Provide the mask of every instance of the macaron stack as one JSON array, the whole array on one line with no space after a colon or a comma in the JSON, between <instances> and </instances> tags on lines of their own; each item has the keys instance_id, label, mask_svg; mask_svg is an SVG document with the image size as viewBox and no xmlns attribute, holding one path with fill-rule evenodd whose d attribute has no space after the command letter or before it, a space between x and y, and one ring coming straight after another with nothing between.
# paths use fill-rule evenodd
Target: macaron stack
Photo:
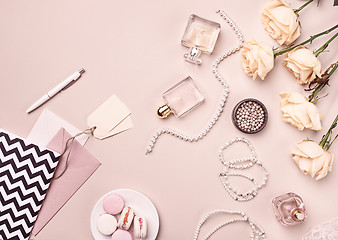
<instances>
[{"instance_id":1,"label":"macaron stack","mask_svg":"<svg viewBox=\"0 0 338 240\"><path fill-rule=\"evenodd\" d=\"M147 235L147 223L145 219L141 217L136 216L135 212L129 207L125 206L125 202L123 198L119 195L114 193L110 193L103 200L103 208L105 213L101 214L97 220L97 230L102 234L106 236L111 236L111 240L133 240L132 235L130 231L132 224L134 225L133 230L134 235L135 239L145 239Z\"/></svg>"}]
</instances>

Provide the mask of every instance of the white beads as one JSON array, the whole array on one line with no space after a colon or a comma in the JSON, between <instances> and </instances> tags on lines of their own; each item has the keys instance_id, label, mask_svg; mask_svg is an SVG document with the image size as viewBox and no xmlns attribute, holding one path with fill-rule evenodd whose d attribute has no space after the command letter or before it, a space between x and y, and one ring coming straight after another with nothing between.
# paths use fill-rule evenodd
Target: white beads
<instances>
[{"instance_id":1,"label":"white beads","mask_svg":"<svg viewBox=\"0 0 338 240\"><path fill-rule=\"evenodd\" d=\"M252 199L257 195L259 190L266 185L268 178L268 173L264 166L258 161L257 162L257 157L254 149L251 143L247 139L243 138L234 138L226 143L222 146L219 152L219 158L222 164L226 167L224 171L219 174L219 177L224 187L231 197L235 200L241 202L248 201ZM223 157L223 151L232 144L238 142L242 142L246 144L251 151L251 157L246 157L229 161L225 161ZM256 164L260 167L265 171L265 175L262 182L259 184L257 184L254 178L240 173L232 173L228 170L232 169L241 170L250 168ZM254 186L253 190L250 191L244 194L238 191L229 184L228 179L230 177L241 177L250 181L251 181Z\"/></svg>"},{"instance_id":2,"label":"white beads","mask_svg":"<svg viewBox=\"0 0 338 240\"><path fill-rule=\"evenodd\" d=\"M222 76L218 73L217 68L220 63L226 58L235 53L243 46L243 37L240 31L237 27L235 23L221 10L217 11L220 16L224 18L225 21L229 23L238 38L240 43L235 47L227 51L222 54L216 59L214 64L212 70L216 79L218 79L224 88L224 93L222 98L219 104L219 107L215 113L205 129L201 131L198 135L191 137L186 136L175 131L167 129L163 129L159 130L154 134L152 139L146 150L146 154L149 154L152 150L159 136L163 134L169 134L183 140L191 142L195 142L203 138L210 130L216 123L220 116L223 111L224 106L228 96L229 90L228 86L225 82Z\"/></svg>"},{"instance_id":3,"label":"white beads","mask_svg":"<svg viewBox=\"0 0 338 240\"><path fill-rule=\"evenodd\" d=\"M208 218L215 214L235 214L240 216L240 217L225 221L214 228L203 238L203 240L207 240L208 239L217 231L223 227L232 223L239 222L248 222L252 230L250 237L255 240L264 239L265 239L265 233L260 226L259 226L248 217L244 212L220 209L215 209L217 210L213 210L205 215L197 226L194 236L194 240L198 240L202 225L208 220Z\"/></svg>"}]
</instances>

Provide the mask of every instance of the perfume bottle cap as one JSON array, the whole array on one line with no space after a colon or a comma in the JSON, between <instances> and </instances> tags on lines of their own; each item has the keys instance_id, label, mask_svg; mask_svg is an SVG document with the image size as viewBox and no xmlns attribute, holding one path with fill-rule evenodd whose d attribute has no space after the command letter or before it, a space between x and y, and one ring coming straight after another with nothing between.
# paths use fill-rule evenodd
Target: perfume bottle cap
<instances>
[{"instance_id":1,"label":"perfume bottle cap","mask_svg":"<svg viewBox=\"0 0 338 240\"><path fill-rule=\"evenodd\" d=\"M202 60L198 58L201 54L201 50L196 47L191 47L189 53L184 54L184 59L189 62L191 63L200 64L202 63Z\"/></svg>"},{"instance_id":2,"label":"perfume bottle cap","mask_svg":"<svg viewBox=\"0 0 338 240\"><path fill-rule=\"evenodd\" d=\"M160 118L167 118L169 114L170 115L171 114L171 110L167 104L163 104L165 105L160 106L157 111L157 116Z\"/></svg>"},{"instance_id":3,"label":"perfume bottle cap","mask_svg":"<svg viewBox=\"0 0 338 240\"><path fill-rule=\"evenodd\" d=\"M304 221L306 216L305 215L304 211L300 209L296 209L292 212L292 216L293 220L298 221L296 222L300 222Z\"/></svg>"}]
</instances>

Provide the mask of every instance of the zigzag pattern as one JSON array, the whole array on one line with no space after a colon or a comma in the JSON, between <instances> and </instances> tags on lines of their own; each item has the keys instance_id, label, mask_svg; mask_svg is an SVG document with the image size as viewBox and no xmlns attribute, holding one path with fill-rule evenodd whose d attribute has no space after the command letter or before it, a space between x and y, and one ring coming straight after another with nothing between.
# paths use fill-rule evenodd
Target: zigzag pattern
<instances>
[{"instance_id":1,"label":"zigzag pattern","mask_svg":"<svg viewBox=\"0 0 338 240\"><path fill-rule=\"evenodd\" d=\"M55 170L57 166L59 158L51 151L46 149L40 149L39 147L2 130L0 130L0 240L28 240L44 198L49 186Z\"/></svg>"}]
</instances>

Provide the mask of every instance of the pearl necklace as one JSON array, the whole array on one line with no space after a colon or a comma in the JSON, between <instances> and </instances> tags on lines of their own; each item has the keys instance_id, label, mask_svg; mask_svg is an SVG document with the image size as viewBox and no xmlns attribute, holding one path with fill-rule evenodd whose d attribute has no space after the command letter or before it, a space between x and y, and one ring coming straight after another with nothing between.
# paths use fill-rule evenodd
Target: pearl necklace
<instances>
[{"instance_id":1,"label":"pearl necklace","mask_svg":"<svg viewBox=\"0 0 338 240\"><path fill-rule=\"evenodd\" d=\"M203 239L203 240L207 240L208 239L217 231L223 227L229 224L237 222L246 222L250 224L252 231L251 236L250 234L251 240L253 240L266 239L265 234L265 233L262 228L247 216L244 212L238 211L233 211L221 209L217 209L210 212L206 215L205 216L198 225L195 232L194 240L197 240L199 236L202 225L206 222L208 218L215 214L231 214L240 215L240 217L229 220L224 222L217 226L206 235Z\"/></svg>"},{"instance_id":2,"label":"pearl necklace","mask_svg":"<svg viewBox=\"0 0 338 240\"><path fill-rule=\"evenodd\" d=\"M249 140L242 138L234 138L226 143L222 146L219 152L219 157L222 164L226 166L223 172L218 175L224 187L232 198L237 201L241 202L248 201L254 198L258 193L261 188L266 185L268 178L268 173L266 169L261 162L257 160L257 156L253 147ZM223 150L224 150L231 145L237 142L242 142L246 144L249 148L252 156L233 160L228 162L223 159ZM230 169L242 170L250 168L255 165L256 163L260 167L265 171L265 175L263 180L259 185L254 178L240 173L230 173ZM230 177L241 177L250 181L251 181L254 186L253 190L247 192L243 194L238 191L229 184L228 179Z\"/></svg>"},{"instance_id":3,"label":"pearl necklace","mask_svg":"<svg viewBox=\"0 0 338 240\"><path fill-rule=\"evenodd\" d=\"M243 46L244 39L242 35L236 25L222 10L218 10L217 12L232 28L235 32L239 40L239 44L235 47L219 56L213 65L213 72L216 79L218 79L224 88L224 92L218 108L212 119L210 121L205 129L201 131L198 135L191 137L180 133L174 130L167 128L163 128L155 132L146 150L146 154L149 154L152 150L159 136L163 134L169 134L178 138L182 140L192 142L196 142L206 136L207 134L215 124L218 119L223 111L224 106L228 96L229 90L228 86L221 75L219 74L217 69L220 62L221 62L226 58L230 56L240 50Z\"/></svg>"}]
</instances>

